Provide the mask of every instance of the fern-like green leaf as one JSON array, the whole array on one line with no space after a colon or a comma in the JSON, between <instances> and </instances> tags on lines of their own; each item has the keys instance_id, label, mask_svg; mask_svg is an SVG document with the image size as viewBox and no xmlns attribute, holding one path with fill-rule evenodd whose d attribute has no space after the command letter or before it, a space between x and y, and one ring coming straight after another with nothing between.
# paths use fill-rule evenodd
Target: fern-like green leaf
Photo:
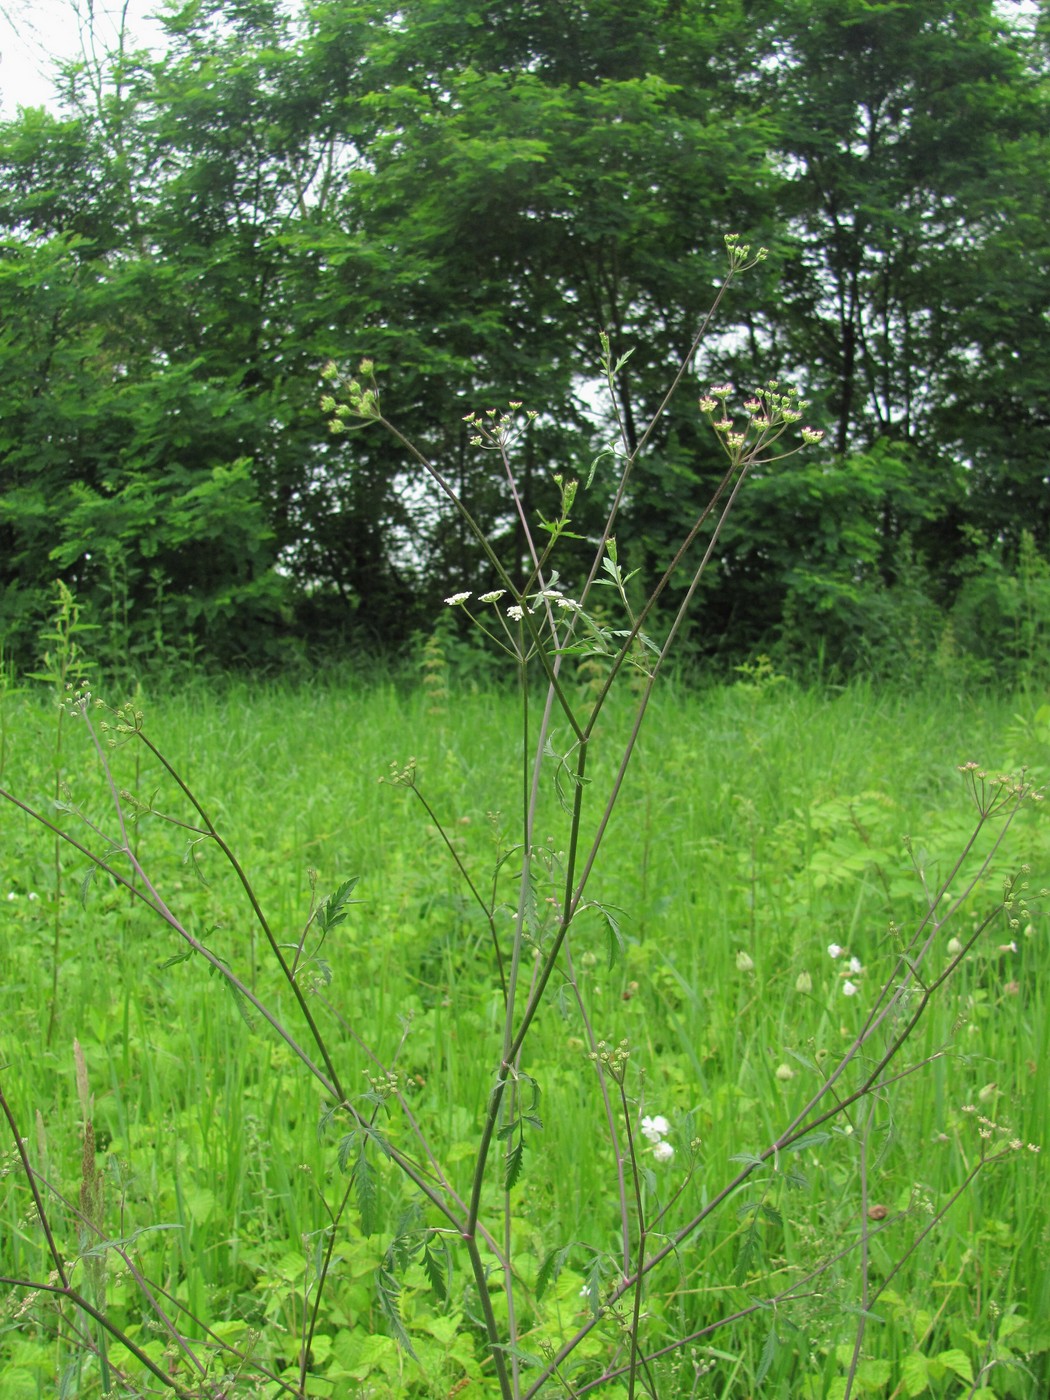
<instances>
[{"instance_id":1,"label":"fern-like green leaf","mask_svg":"<svg viewBox=\"0 0 1050 1400\"><path fill-rule=\"evenodd\" d=\"M368 1159L365 1145L363 1142L355 1167L355 1182L362 1235L368 1237L377 1231L379 1214L377 1174Z\"/></svg>"},{"instance_id":2,"label":"fern-like green leaf","mask_svg":"<svg viewBox=\"0 0 1050 1400\"><path fill-rule=\"evenodd\" d=\"M237 1009L247 1028L253 1032L256 1028L257 1020L252 1005L236 987L228 980L223 979L233 998Z\"/></svg>"},{"instance_id":3,"label":"fern-like green leaf","mask_svg":"<svg viewBox=\"0 0 1050 1400\"><path fill-rule=\"evenodd\" d=\"M738 1287L743 1285L751 1269L756 1250L755 1231L751 1228L746 1233L741 1243L734 1270L733 1278L735 1283Z\"/></svg>"},{"instance_id":4,"label":"fern-like green leaf","mask_svg":"<svg viewBox=\"0 0 1050 1400\"><path fill-rule=\"evenodd\" d=\"M415 1352L401 1317L399 1299L400 1287L395 1277L385 1268L381 1267L376 1271L375 1278L378 1298L381 1310L386 1318L393 1336L400 1347L418 1363L419 1359Z\"/></svg>"},{"instance_id":5,"label":"fern-like green leaf","mask_svg":"<svg viewBox=\"0 0 1050 1400\"><path fill-rule=\"evenodd\" d=\"M537 1274L534 1291L537 1304L541 1301L543 1295L550 1283L556 1280L561 1268L560 1251L556 1249L551 1249L543 1261Z\"/></svg>"},{"instance_id":6,"label":"fern-like green leaf","mask_svg":"<svg viewBox=\"0 0 1050 1400\"><path fill-rule=\"evenodd\" d=\"M517 1183L521 1175L523 1165L524 1149L524 1137L520 1135L517 1144L507 1153L504 1183L505 1190L510 1191Z\"/></svg>"},{"instance_id":7,"label":"fern-like green leaf","mask_svg":"<svg viewBox=\"0 0 1050 1400\"><path fill-rule=\"evenodd\" d=\"M324 934L346 920L348 906L363 902L349 897L361 878L355 876L341 884L336 891L324 899L318 907L313 920Z\"/></svg>"},{"instance_id":8,"label":"fern-like green leaf","mask_svg":"<svg viewBox=\"0 0 1050 1400\"><path fill-rule=\"evenodd\" d=\"M774 1361L779 1343L775 1330L771 1329L765 1340L760 1357L758 1366L755 1376L754 1384L756 1390L761 1386Z\"/></svg>"},{"instance_id":9,"label":"fern-like green leaf","mask_svg":"<svg viewBox=\"0 0 1050 1400\"><path fill-rule=\"evenodd\" d=\"M337 1148L337 1158L340 1171L346 1174L350 1169L350 1162L359 1142L359 1135L355 1132L351 1132L340 1139ZM323 1123L331 1119L331 1113L329 1113Z\"/></svg>"},{"instance_id":10,"label":"fern-like green leaf","mask_svg":"<svg viewBox=\"0 0 1050 1400\"><path fill-rule=\"evenodd\" d=\"M429 1247L429 1242L425 1242L424 1246L422 1264L432 1291L442 1301L448 1301L448 1292L446 1276L442 1261Z\"/></svg>"}]
</instances>

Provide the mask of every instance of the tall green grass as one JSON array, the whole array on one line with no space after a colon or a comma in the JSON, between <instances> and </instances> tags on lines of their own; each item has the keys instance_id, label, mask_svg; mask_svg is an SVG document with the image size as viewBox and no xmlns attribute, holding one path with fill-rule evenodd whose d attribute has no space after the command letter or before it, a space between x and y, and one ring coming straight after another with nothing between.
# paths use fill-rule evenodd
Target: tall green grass
<instances>
[{"instance_id":1,"label":"tall green grass","mask_svg":"<svg viewBox=\"0 0 1050 1400\"><path fill-rule=\"evenodd\" d=\"M718 690L659 687L594 879L591 897L620 912L621 950L597 914L582 914L574 939L574 973L591 1022L610 1043L631 1040L636 1109L673 1123L674 1162L651 1167L654 1198L699 1207L732 1175L735 1155L758 1151L808 1098L821 1065L847 1044L892 953L891 924L905 926L926 908L917 863L932 883L949 870L974 823L957 765L1050 773L1050 753L1027 722L1039 700L900 693L857 685L828 695L757 675ZM80 1186L82 1137L71 1042L85 1050L111 1236L131 1239L142 1273L275 1376L291 1376L331 1204L342 1188L334 1140L317 1131L325 1107L288 1052L201 964L122 890L63 857L62 942L55 1036L47 1045L54 846L20 811L2 812L0 1059L8 1092L46 1178L72 1203ZM360 1041L402 1066L408 1103L453 1172L467 1158L489 1095L502 1015L489 932L456 872L443 839L408 793L377 781L414 756L421 789L475 883L517 901L509 864L494 878L504 816L521 808L514 695L460 685L444 698L419 687L354 682L288 688L240 684L139 697L149 731L193 788L242 862L281 940L294 945L316 898L357 874L361 900L323 948L333 981L312 973L345 1082L364 1093L374 1067ZM894 1279L865 1335L870 1394L1043 1398L1050 1388L1050 1222L1039 1145L1047 1144L1047 912L1035 896L1050 880L1048 827L1035 811L1022 813L975 909L993 905L1006 875L1030 864L1031 916L1015 931L1002 922L975 950L910 1055L933 1061L885 1097L867 1159L867 1212L892 1223L870 1245L875 1278L946 1203L986 1146L971 1105L1026 1146L978 1176ZM565 1249L540 1307L517 1322L525 1351L558 1344L586 1315L595 1262L617 1242L614 1172L567 978L542 1012L523 1067L542 1087L543 1130L529 1135L514 1225L525 1272ZM399 1348L370 1283L408 1198L380 1160L384 1228L369 1235L347 1216L314 1345L308 1395L445 1395L468 1379L475 1394L494 1386L477 1337L477 1297L458 1274L439 1307L418 1261L405 1272L400 1309L416 1358ZM689 1335L747 1305L763 1277L796 1278L795 1261L857 1232L860 1179L856 1142L842 1131L798 1158L798 1181L749 1186L686 1246L707 1262L667 1261L650 1296L667 1335ZM752 1395L834 1397L855 1330L856 1253L826 1271L793 1307L718 1331L664 1366L661 1394L742 1398ZM264 958L240 889L214 848L147 814L135 833L144 865L193 934L292 1017L289 995ZM10 1292L0 1335L0 1395L98 1394L100 1373L47 1303ZM55 714L35 695L4 698L4 786L50 809ZM0 1181L1 1274L37 1278L48 1267L17 1170ZM107 833L111 822L92 750L65 735L66 800ZM163 1360L170 1351L129 1276L110 1255L109 1308L125 1331ZM170 779L119 746L111 755L116 779L159 811L186 821L186 802ZM600 792L617 730L630 724L629 696L612 697L600 722L608 740L589 776ZM558 798L551 783L536 830L559 832ZM861 961L853 997L830 943ZM394 1144L412 1146L403 1122L391 1114L384 1126ZM243 1394L280 1394L276 1381L253 1381Z\"/></svg>"}]
</instances>

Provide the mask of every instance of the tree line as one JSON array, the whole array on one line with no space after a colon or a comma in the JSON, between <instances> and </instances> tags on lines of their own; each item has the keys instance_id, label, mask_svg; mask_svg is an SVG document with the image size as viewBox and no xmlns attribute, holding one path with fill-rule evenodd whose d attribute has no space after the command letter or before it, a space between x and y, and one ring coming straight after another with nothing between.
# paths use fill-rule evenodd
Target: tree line
<instances>
[{"instance_id":1,"label":"tree line","mask_svg":"<svg viewBox=\"0 0 1050 1400\"><path fill-rule=\"evenodd\" d=\"M432 459L511 558L519 549L490 459L471 444L465 414L518 399L538 414L520 446L521 487L530 513L555 509L554 472L584 475L609 435L594 398L603 330L617 359L616 405L630 435L652 414L718 285L726 231L770 248L770 257L735 288L692 376L698 394L713 382L801 384L824 448L758 474L740 498L697 606L689 643L695 656L734 664L762 650L838 668L966 663L981 671L1045 659L1050 598L1050 114L1048 5L987 0L411 0L192 0L167 6L162 52L115 51L63 69L56 110L26 109L0 128L0 641L8 658L31 660L59 578L75 592L113 664L198 660L276 666L315 651L399 648L433 621L443 595L492 584L458 519L427 494L399 445L369 431L331 438L319 408L321 367L373 359L386 413ZM651 578L677 545L676 522L721 476L722 460L691 394L674 405L635 476L617 534L621 561ZM604 507L600 464L589 495L579 495L574 529L586 535Z\"/></svg>"}]
</instances>

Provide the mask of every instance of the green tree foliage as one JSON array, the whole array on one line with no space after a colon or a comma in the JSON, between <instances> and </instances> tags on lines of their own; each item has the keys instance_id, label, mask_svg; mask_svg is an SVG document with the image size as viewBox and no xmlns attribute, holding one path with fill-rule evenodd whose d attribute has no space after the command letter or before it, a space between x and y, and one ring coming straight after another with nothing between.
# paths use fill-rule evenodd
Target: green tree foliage
<instances>
[{"instance_id":1,"label":"green tree foliage","mask_svg":"<svg viewBox=\"0 0 1050 1400\"><path fill-rule=\"evenodd\" d=\"M871 3L867 0L632 0L491 6L476 0L412 0L397 7L344 1L195 0L166 9L167 49L67 69L60 115L27 110L0 129L0 627L12 647L29 647L55 575L72 584L123 654L199 648L220 661L278 659L305 641L398 644L450 590L489 584L455 514L427 491L398 446L365 431L329 439L316 405L322 364L374 359L388 415L426 450L478 520L525 562L525 541L500 506L490 458L471 445L464 414L519 398L540 414L522 445L528 515L555 509L554 470L584 472L609 430L594 418L600 329L622 362L614 389L629 442L652 411L718 277L723 232L738 229L774 248L764 278L730 299L697 381L803 379L830 438L824 465L760 473L722 540L723 570L710 574L693 635L699 649L736 654L778 637L803 652L818 634L846 665L858 659L905 572L943 609L993 554L1008 571L1027 530L1037 552L1048 549L1047 417L1046 53L1039 26L1007 21L989 0ZM649 571L674 538L683 503L706 492L722 470L715 443L688 405L668 416L625 505L619 540L631 567ZM591 531L604 505L601 469L591 494L578 497L574 529Z\"/></svg>"},{"instance_id":2,"label":"green tree foliage","mask_svg":"<svg viewBox=\"0 0 1050 1400\"><path fill-rule=\"evenodd\" d=\"M878 472L878 459L908 462L908 473L886 477L875 516L881 543L881 577L891 583L899 542L909 536L921 551L946 602L972 526L1017 548L1026 528L1044 549L1050 540L1046 415L1040 388L1050 370L1044 328L1050 305L1046 182L1037 175L1048 159L1046 66L1020 27L1009 26L1003 7L981 0L929 0L921 5L851 0L779 2L754 6L777 60L765 72L765 88L780 125L782 279L766 336L776 371L804 374L817 386L837 455L865 454L864 479Z\"/></svg>"}]
</instances>

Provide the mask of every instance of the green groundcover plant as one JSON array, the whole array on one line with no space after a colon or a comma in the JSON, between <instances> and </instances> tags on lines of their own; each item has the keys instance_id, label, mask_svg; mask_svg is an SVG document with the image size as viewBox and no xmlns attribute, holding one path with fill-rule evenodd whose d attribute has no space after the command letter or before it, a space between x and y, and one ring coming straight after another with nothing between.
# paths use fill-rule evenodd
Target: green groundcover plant
<instances>
[{"instance_id":1,"label":"green groundcover plant","mask_svg":"<svg viewBox=\"0 0 1050 1400\"><path fill-rule=\"evenodd\" d=\"M457 878L422 897L457 934L425 950L400 931L396 895L384 930L362 919L368 872L347 872L322 896L312 875L299 933L283 935L224 833L220 805L194 788L151 735L137 700L111 707L74 682L65 697L65 719L82 727L102 790L81 803L58 778L51 810L3 789L5 800L93 871L107 918L136 908L180 940L164 971L184 962L230 992L243 1021L268 1043L272 1104L317 1106L316 1154L279 1174L253 1086L210 1084L197 1119L169 1119L188 1151L219 1154L210 1183L152 1181L156 1215L146 1220L100 1141L90 1060L78 1041L73 1055L80 1147L78 1196L62 1186L41 1118L32 1136L5 1066L0 1101L11 1139L4 1167L3 1325L27 1350L11 1352L10 1381L19 1394L233 1396L497 1394L506 1400L548 1395L787 1397L1036 1395L1047 1341L1015 1298L1001 1299L967 1331L947 1327L944 1301L916 1298L913 1268L996 1166L1022 1171L1039 1153L997 1109L996 1088L949 1108L952 992L987 946L1004 957L1033 927L1026 866L1008 867L1004 843L1021 811L1041 798L1029 779L960 766L970 816L947 862L910 843L908 921L896 918L867 961L846 932L820 926L827 887L873 880L897 896L880 793L819 805L775 833L785 873L797 857L806 870L784 905L812 923L824 971L800 967L792 985L809 1018L792 1031L785 997L755 977L761 908L751 899L749 938L732 954L739 1025L758 1009L785 1022L783 1058L767 1067L686 1036L670 1077L657 1038L623 1034L617 1015L648 976L674 1014L727 968L701 945L687 975L668 957L647 967L602 858L652 700L733 504L749 475L820 440L796 391L770 381L736 408L732 385L704 388L698 401L726 455L721 485L683 526L681 545L658 580L639 580L616 546L616 522L665 407L683 387L711 316L686 351L663 405L632 451L617 415L617 363L602 340L616 439L582 481L555 476L559 509L536 523L521 504L514 449L536 415L516 403L467 416L473 447L490 454L527 553L524 572L500 555L441 472L385 419L372 363L346 378L330 365L322 405L335 432L388 430L461 517L491 569L491 589L446 600L517 677L517 728L503 746L516 794L513 809L486 808L492 855L484 874L410 751L383 778L417 810L429 839L418 851L419 872L442 862ZM914 1082L924 1075L938 1088L943 1140L956 1142L953 1185L932 1198L918 1163L909 1189L883 1199L881 1169ZM183 881L164 882L157 831L188 847L190 868L206 880L217 852L240 893L240 906L212 918ZM241 1309L235 1284L209 1293L194 1284L193 1240L214 1226L213 1242L264 1283L265 1306ZM580 550L572 519L579 493L606 489L608 510L588 565L571 582L559 572L560 549ZM755 841L730 869L716 853L695 880L757 883ZM741 690L775 705L781 678L762 658L742 670ZM447 703L439 645L424 658L436 726ZM820 1314L830 1301L849 1318L848 1340L819 1346ZM727 277L712 307L759 254L729 235ZM326 1220L313 1230L298 1207L293 1172L305 1173ZM671 581L681 602L659 636L652 629ZM909 1342L888 1354L877 1340L888 1319ZM54 1024L60 924L55 913L50 1016ZM598 995L618 967L626 972L616 1001ZM390 964L411 973L384 1002ZM136 755L133 788L117 772L129 749ZM53 1339L55 1360L40 1370L40 1339ZM955 1289L980 1261L960 1254ZM128 991L123 1035L141 1011ZM716 1118L733 1150L712 1150ZM205 1003L197 1037L217 1035ZM681 765L682 786L712 780ZM752 821L745 791L739 805L743 832Z\"/></svg>"}]
</instances>

